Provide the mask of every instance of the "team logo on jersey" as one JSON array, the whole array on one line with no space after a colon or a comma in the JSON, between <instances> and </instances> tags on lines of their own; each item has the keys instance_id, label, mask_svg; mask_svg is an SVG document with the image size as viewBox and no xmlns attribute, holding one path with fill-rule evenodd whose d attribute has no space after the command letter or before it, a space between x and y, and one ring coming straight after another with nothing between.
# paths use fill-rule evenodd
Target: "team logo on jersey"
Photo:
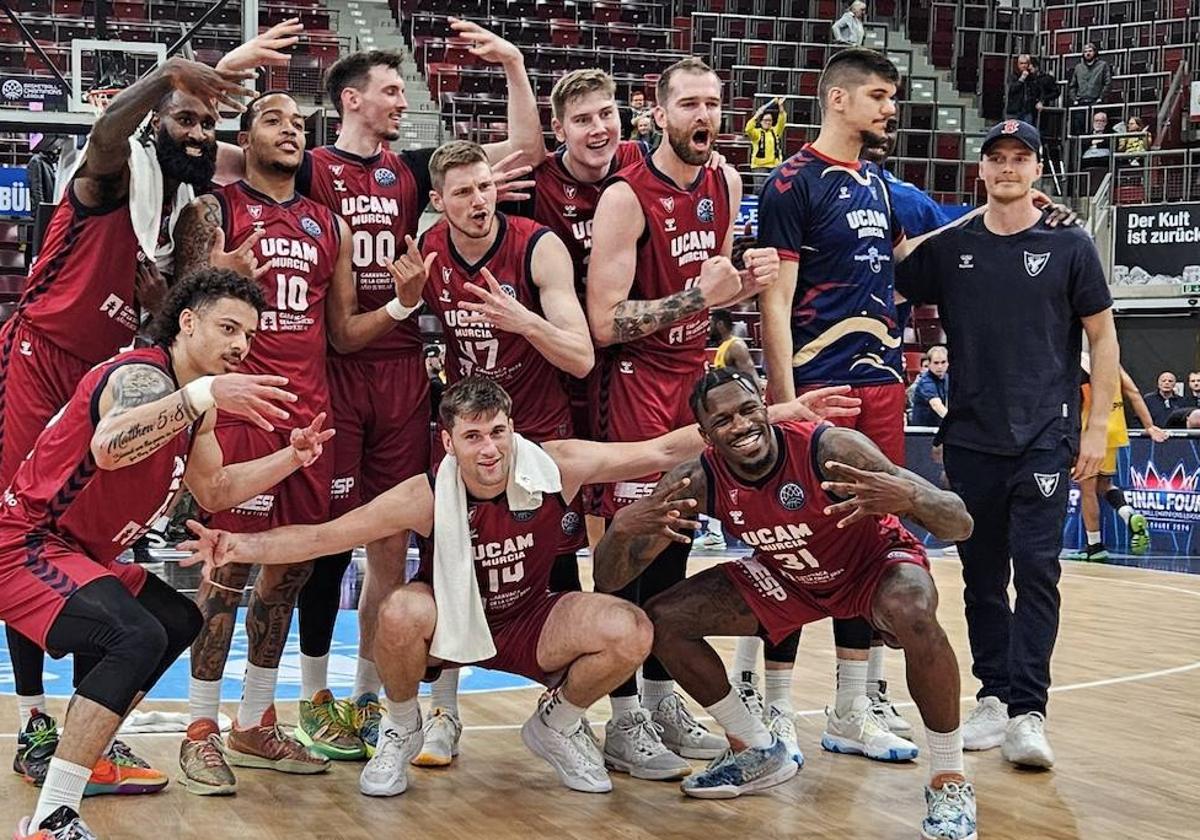
<instances>
[{"instance_id":1,"label":"team logo on jersey","mask_svg":"<svg viewBox=\"0 0 1200 840\"><path fill-rule=\"evenodd\" d=\"M343 165L333 165L329 165L329 169L332 174L336 176L340 176L342 174L344 167Z\"/></svg>"},{"instance_id":2,"label":"team logo on jersey","mask_svg":"<svg viewBox=\"0 0 1200 840\"><path fill-rule=\"evenodd\" d=\"M972 254L960 254L960 262L958 266L959 269L973 269L974 267Z\"/></svg>"},{"instance_id":3,"label":"team logo on jersey","mask_svg":"<svg viewBox=\"0 0 1200 840\"><path fill-rule=\"evenodd\" d=\"M311 217L305 216L300 218L300 225L304 231L314 238L320 238L322 235L322 227Z\"/></svg>"},{"instance_id":4,"label":"team logo on jersey","mask_svg":"<svg viewBox=\"0 0 1200 840\"><path fill-rule=\"evenodd\" d=\"M798 510L805 504L805 495L803 489L800 485L793 482L785 483L780 489L778 496L780 504L787 510L792 511Z\"/></svg>"},{"instance_id":5,"label":"team logo on jersey","mask_svg":"<svg viewBox=\"0 0 1200 840\"><path fill-rule=\"evenodd\" d=\"M868 262L873 273L880 273L883 262L891 262L891 257L885 254L881 254L875 246L871 246L868 250L866 254L856 254L854 258L856 262Z\"/></svg>"},{"instance_id":6,"label":"team logo on jersey","mask_svg":"<svg viewBox=\"0 0 1200 840\"><path fill-rule=\"evenodd\" d=\"M561 527L565 536L573 536L579 533L582 523L581 518L577 512L573 511L567 511L562 518L561 523Z\"/></svg>"},{"instance_id":7,"label":"team logo on jersey","mask_svg":"<svg viewBox=\"0 0 1200 840\"><path fill-rule=\"evenodd\" d=\"M674 197L660 197L660 201L664 209L669 213L674 213Z\"/></svg>"},{"instance_id":8,"label":"team logo on jersey","mask_svg":"<svg viewBox=\"0 0 1200 840\"><path fill-rule=\"evenodd\" d=\"M1025 251L1024 253L1024 264L1027 272L1030 277L1034 277L1038 276L1048 263L1051 253L1035 254Z\"/></svg>"},{"instance_id":9,"label":"team logo on jersey","mask_svg":"<svg viewBox=\"0 0 1200 840\"><path fill-rule=\"evenodd\" d=\"M506 283L500 285L501 290L508 296L513 299L517 299L517 293L515 289L512 285Z\"/></svg>"},{"instance_id":10,"label":"team logo on jersey","mask_svg":"<svg viewBox=\"0 0 1200 840\"><path fill-rule=\"evenodd\" d=\"M443 288L439 296L439 301L443 303L449 304L453 302L452 301L450 293L448 289Z\"/></svg>"},{"instance_id":11,"label":"team logo on jersey","mask_svg":"<svg viewBox=\"0 0 1200 840\"><path fill-rule=\"evenodd\" d=\"M536 514L536 510L515 510L511 512L512 518L519 523L523 523L531 521Z\"/></svg>"},{"instance_id":12,"label":"team logo on jersey","mask_svg":"<svg viewBox=\"0 0 1200 840\"><path fill-rule=\"evenodd\" d=\"M715 204L711 198L704 198L697 204L696 211L696 215L698 220L703 223L711 223L715 218Z\"/></svg>"},{"instance_id":13,"label":"team logo on jersey","mask_svg":"<svg viewBox=\"0 0 1200 840\"><path fill-rule=\"evenodd\" d=\"M1052 497L1056 490L1060 479L1060 473L1049 474L1034 472L1033 474L1039 490L1044 497L1048 498Z\"/></svg>"},{"instance_id":14,"label":"team logo on jersey","mask_svg":"<svg viewBox=\"0 0 1200 840\"><path fill-rule=\"evenodd\" d=\"M733 524L739 526L744 525L744 513L740 510L730 510L730 517Z\"/></svg>"},{"instance_id":15,"label":"team logo on jersey","mask_svg":"<svg viewBox=\"0 0 1200 840\"><path fill-rule=\"evenodd\" d=\"M846 200L851 198L851 194L849 188L843 185L839 189L838 198L842 200Z\"/></svg>"},{"instance_id":16,"label":"team logo on jersey","mask_svg":"<svg viewBox=\"0 0 1200 840\"><path fill-rule=\"evenodd\" d=\"M577 187L574 185L564 185L564 193L567 199L572 200L576 198L577 192Z\"/></svg>"},{"instance_id":17,"label":"team logo on jersey","mask_svg":"<svg viewBox=\"0 0 1200 840\"><path fill-rule=\"evenodd\" d=\"M634 374L634 369L633 362L630 360L621 360L619 366L620 373L625 374Z\"/></svg>"},{"instance_id":18,"label":"team logo on jersey","mask_svg":"<svg viewBox=\"0 0 1200 840\"><path fill-rule=\"evenodd\" d=\"M397 181L397 176L393 171L385 167L382 167L373 171L373 177L377 184L385 187L394 185Z\"/></svg>"},{"instance_id":19,"label":"team logo on jersey","mask_svg":"<svg viewBox=\"0 0 1200 840\"><path fill-rule=\"evenodd\" d=\"M664 221L664 230L667 232L675 232L677 229L677 224L675 218L666 218Z\"/></svg>"},{"instance_id":20,"label":"team logo on jersey","mask_svg":"<svg viewBox=\"0 0 1200 840\"><path fill-rule=\"evenodd\" d=\"M246 209L252 219L257 220L261 218L263 210L262 205L247 205Z\"/></svg>"},{"instance_id":21,"label":"team logo on jersey","mask_svg":"<svg viewBox=\"0 0 1200 840\"><path fill-rule=\"evenodd\" d=\"M452 276L452 269L449 267L442 267L442 277L443 283L450 283Z\"/></svg>"},{"instance_id":22,"label":"team logo on jersey","mask_svg":"<svg viewBox=\"0 0 1200 840\"><path fill-rule=\"evenodd\" d=\"M735 488L728 491L729 498L732 505L738 505L739 490Z\"/></svg>"},{"instance_id":23,"label":"team logo on jersey","mask_svg":"<svg viewBox=\"0 0 1200 840\"><path fill-rule=\"evenodd\" d=\"M577 215L577 206L573 204L567 204L569 205L564 205L563 212L564 217L571 218L575 218Z\"/></svg>"},{"instance_id":24,"label":"team logo on jersey","mask_svg":"<svg viewBox=\"0 0 1200 840\"><path fill-rule=\"evenodd\" d=\"M339 192L349 192L345 186L344 180L334 179L333 182L333 187L334 191Z\"/></svg>"},{"instance_id":25,"label":"team logo on jersey","mask_svg":"<svg viewBox=\"0 0 1200 840\"><path fill-rule=\"evenodd\" d=\"M19 351L22 355L31 356L33 355L31 344L29 340L21 340L19 347Z\"/></svg>"}]
</instances>

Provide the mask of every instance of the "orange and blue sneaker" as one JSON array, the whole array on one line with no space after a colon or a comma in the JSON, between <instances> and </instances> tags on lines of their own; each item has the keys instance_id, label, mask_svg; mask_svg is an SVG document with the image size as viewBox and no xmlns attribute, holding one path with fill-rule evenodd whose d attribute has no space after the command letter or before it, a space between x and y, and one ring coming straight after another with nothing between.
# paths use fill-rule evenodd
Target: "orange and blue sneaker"
<instances>
[{"instance_id":1,"label":"orange and blue sneaker","mask_svg":"<svg viewBox=\"0 0 1200 840\"><path fill-rule=\"evenodd\" d=\"M55 720L45 713L34 710L28 723L18 735L16 752L13 762L13 770L27 781L39 786L44 782L49 763L55 752L59 739L59 734Z\"/></svg>"},{"instance_id":2,"label":"orange and blue sneaker","mask_svg":"<svg viewBox=\"0 0 1200 840\"><path fill-rule=\"evenodd\" d=\"M97 836L92 832L75 811L65 805L58 808L35 829L30 825L32 817L26 817L21 820L14 836L14 840L98 840Z\"/></svg>"},{"instance_id":3,"label":"orange and blue sneaker","mask_svg":"<svg viewBox=\"0 0 1200 840\"><path fill-rule=\"evenodd\" d=\"M135 765L123 759L120 765L110 757L111 753L100 758L95 765L84 791L84 796L109 795L135 795L155 793L164 788L169 781L166 775L154 769Z\"/></svg>"},{"instance_id":4,"label":"orange and blue sneaker","mask_svg":"<svg viewBox=\"0 0 1200 840\"><path fill-rule=\"evenodd\" d=\"M355 701L356 718L358 735L364 745L367 757L374 757L378 740L382 711L378 695L372 692L366 692L358 697Z\"/></svg>"}]
</instances>

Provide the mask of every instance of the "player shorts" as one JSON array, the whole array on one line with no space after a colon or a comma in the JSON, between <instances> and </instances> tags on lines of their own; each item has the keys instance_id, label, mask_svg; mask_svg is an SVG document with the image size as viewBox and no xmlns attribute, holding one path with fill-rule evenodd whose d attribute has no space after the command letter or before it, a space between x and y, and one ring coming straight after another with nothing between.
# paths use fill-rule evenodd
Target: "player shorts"
<instances>
[{"instance_id":1,"label":"player shorts","mask_svg":"<svg viewBox=\"0 0 1200 840\"><path fill-rule=\"evenodd\" d=\"M905 466L905 440L904 433L906 394L904 386L899 382L874 385L853 386L848 396L861 398L861 413L853 417L831 417L829 422L839 426L856 429L874 442L888 459L898 466ZM806 384L795 387L798 395L823 386Z\"/></svg>"},{"instance_id":2,"label":"player shorts","mask_svg":"<svg viewBox=\"0 0 1200 840\"><path fill-rule=\"evenodd\" d=\"M632 442L648 440L695 423L688 401L696 381L704 372L698 368L694 375L670 375L649 367L640 367L636 357L623 353L605 355L597 366L599 372L592 377L592 391L594 395L595 419L592 430L597 440L615 442ZM635 479L606 485L600 498L599 513L607 518L613 516L619 509L652 492L660 474L654 474Z\"/></svg>"},{"instance_id":3,"label":"player shorts","mask_svg":"<svg viewBox=\"0 0 1200 840\"><path fill-rule=\"evenodd\" d=\"M1116 475L1118 468L1118 459L1121 449L1126 447L1113 447L1109 446L1106 450L1104 458L1099 470L1100 475L1111 477Z\"/></svg>"},{"instance_id":4,"label":"player shorts","mask_svg":"<svg viewBox=\"0 0 1200 840\"><path fill-rule=\"evenodd\" d=\"M333 475L331 485L331 516L337 517L371 500L401 482L428 469L430 458L430 386L423 359L419 353L408 353L391 358L366 361L332 356L328 359L327 369L334 426L338 432L331 442L333 453Z\"/></svg>"},{"instance_id":5,"label":"player shorts","mask_svg":"<svg viewBox=\"0 0 1200 840\"><path fill-rule=\"evenodd\" d=\"M46 425L69 400L83 376L91 369L92 365L60 348L44 337L20 316L16 316L0 327L0 487L7 487Z\"/></svg>"},{"instance_id":6,"label":"player shorts","mask_svg":"<svg viewBox=\"0 0 1200 840\"><path fill-rule=\"evenodd\" d=\"M134 597L139 594L148 574L144 568L134 564L100 564L68 541L57 535L2 523L0 527L0 620L45 649L46 636L68 599L81 587L101 577L116 577Z\"/></svg>"},{"instance_id":7,"label":"player shorts","mask_svg":"<svg viewBox=\"0 0 1200 840\"><path fill-rule=\"evenodd\" d=\"M882 549L880 555L870 558L856 570L847 570L845 582L822 593L796 583L787 576L768 567L753 556L720 565L757 618L766 636L775 645L804 625L826 618L864 618L871 621L871 607L879 584L887 570L896 564L909 563L930 569L925 550L916 543L900 542Z\"/></svg>"},{"instance_id":8,"label":"player shorts","mask_svg":"<svg viewBox=\"0 0 1200 840\"><path fill-rule=\"evenodd\" d=\"M209 519L212 527L239 533L257 532L284 525L319 524L329 521L330 499L329 491L334 461L333 454L327 447L321 457L309 467L296 470L277 485L229 510L213 513ZM223 456L224 463L228 465L252 460L269 455L288 445L290 430L269 432L248 423L236 422L217 425L215 431Z\"/></svg>"}]
</instances>

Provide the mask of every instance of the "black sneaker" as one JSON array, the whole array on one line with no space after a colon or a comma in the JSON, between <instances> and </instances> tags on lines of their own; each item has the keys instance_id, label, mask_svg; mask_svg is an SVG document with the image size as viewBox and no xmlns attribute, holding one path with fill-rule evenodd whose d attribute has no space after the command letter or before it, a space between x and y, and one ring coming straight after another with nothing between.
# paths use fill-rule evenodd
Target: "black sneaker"
<instances>
[{"instance_id":1,"label":"black sneaker","mask_svg":"<svg viewBox=\"0 0 1200 840\"><path fill-rule=\"evenodd\" d=\"M97 840L96 836L76 812L65 805L60 807L36 827L31 825L31 818L27 817L22 819L18 827L14 840Z\"/></svg>"},{"instance_id":2,"label":"black sneaker","mask_svg":"<svg viewBox=\"0 0 1200 840\"><path fill-rule=\"evenodd\" d=\"M25 728L18 736L17 749L13 762L13 771L38 787L43 784L50 761L54 754L59 740L59 734L55 720L44 713L35 710Z\"/></svg>"}]
</instances>

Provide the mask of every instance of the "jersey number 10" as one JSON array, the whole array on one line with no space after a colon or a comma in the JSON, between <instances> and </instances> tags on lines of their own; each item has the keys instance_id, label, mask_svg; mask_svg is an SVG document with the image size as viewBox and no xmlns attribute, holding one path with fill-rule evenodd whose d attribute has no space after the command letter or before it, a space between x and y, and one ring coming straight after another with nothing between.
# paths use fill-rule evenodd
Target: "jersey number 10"
<instances>
[{"instance_id":1,"label":"jersey number 10","mask_svg":"<svg viewBox=\"0 0 1200 840\"><path fill-rule=\"evenodd\" d=\"M276 309L282 311L306 312L308 308L308 284L306 279L300 276L288 276L281 273L276 275L277 282L276 299Z\"/></svg>"}]
</instances>

